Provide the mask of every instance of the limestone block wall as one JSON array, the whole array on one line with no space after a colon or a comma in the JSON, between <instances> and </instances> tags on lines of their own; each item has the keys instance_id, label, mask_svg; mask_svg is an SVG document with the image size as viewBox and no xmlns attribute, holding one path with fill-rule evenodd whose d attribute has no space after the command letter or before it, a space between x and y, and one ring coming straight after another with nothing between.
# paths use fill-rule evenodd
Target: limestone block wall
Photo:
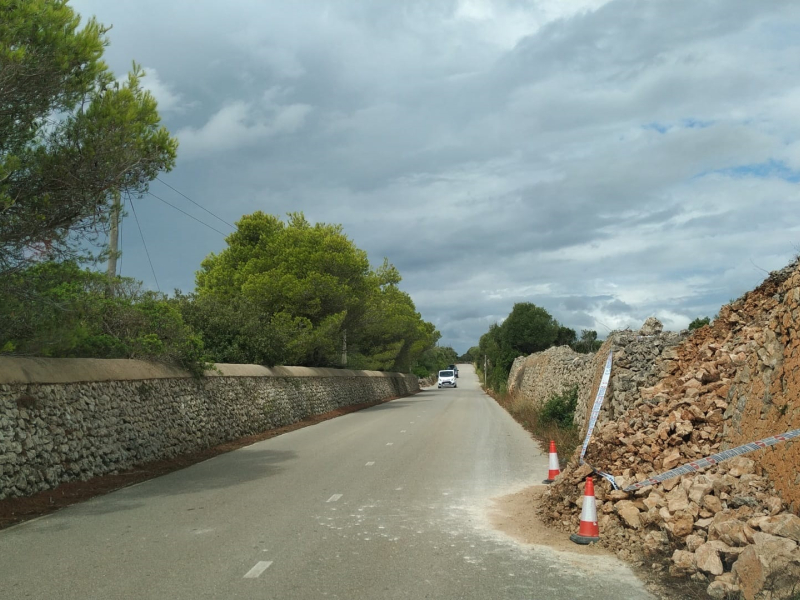
<instances>
[{"instance_id":1,"label":"limestone block wall","mask_svg":"<svg viewBox=\"0 0 800 600\"><path fill-rule=\"evenodd\" d=\"M509 374L508 391L522 396L525 400L535 404L542 404L555 394L559 394L577 385L580 391L591 387L591 369L594 356L577 353L567 346L549 348L544 351L516 359Z\"/></svg>"},{"instance_id":2,"label":"limestone block wall","mask_svg":"<svg viewBox=\"0 0 800 600\"><path fill-rule=\"evenodd\" d=\"M294 367L267 368L254 365L217 365L218 370L198 379L174 368L142 361L126 360L4 358L0 358L0 498L29 495L75 479L85 479L132 467L137 464L187 453L297 421L342 407L412 394L420 390L417 376L392 373Z\"/></svg>"}]
</instances>

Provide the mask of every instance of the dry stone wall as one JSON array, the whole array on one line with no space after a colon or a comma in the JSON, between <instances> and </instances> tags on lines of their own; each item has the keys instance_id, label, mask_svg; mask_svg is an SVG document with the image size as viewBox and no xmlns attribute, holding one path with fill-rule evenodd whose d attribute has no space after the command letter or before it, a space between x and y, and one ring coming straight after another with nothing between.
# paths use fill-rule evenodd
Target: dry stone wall
<instances>
[{"instance_id":1,"label":"dry stone wall","mask_svg":"<svg viewBox=\"0 0 800 600\"><path fill-rule=\"evenodd\" d=\"M29 495L75 479L86 479L132 467L137 464L175 456L302 420L309 416L352 405L412 394L420 389L416 376L389 373L286 367L269 369L253 365L217 365L218 371L199 379L165 366L130 360L0 358L0 498Z\"/></svg>"},{"instance_id":2,"label":"dry stone wall","mask_svg":"<svg viewBox=\"0 0 800 600\"><path fill-rule=\"evenodd\" d=\"M553 394L560 394L576 385L581 392L591 387L592 375L593 355L579 354L567 346L553 348L525 357L519 357L514 362L509 376L507 390L511 393L521 396L524 400L536 405L545 403Z\"/></svg>"},{"instance_id":3,"label":"dry stone wall","mask_svg":"<svg viewBox=\"0 0 800 600\"><path fill-rule=\"evenodd\" d=\"M612 374L599 422L617 418L634 405L639 397L639 390L654 385L665 373L661 360L675 357L676 347L687 337L687 333L663 332L661 324L651 317L639 331L615 331L610 334L596 354L580 354L565 346L552 348L526 357L518 357L513 364L508 381L508 392L520 395L524 400L536 404L544 403L554 394L559 394L574 386L578 386L579 394L575 420L579 428L584 428L603 374L609 351L614 351Z\"/></svg>"}]
</instances>

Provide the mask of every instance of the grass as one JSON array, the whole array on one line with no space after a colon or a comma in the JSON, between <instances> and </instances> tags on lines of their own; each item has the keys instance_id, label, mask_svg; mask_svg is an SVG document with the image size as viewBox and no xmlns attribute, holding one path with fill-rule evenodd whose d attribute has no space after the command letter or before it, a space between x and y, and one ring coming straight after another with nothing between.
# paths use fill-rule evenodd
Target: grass
<instances>
[{"instance_id":1,"label":"grass","mask_svg":"<svg viewBox=\"0 0 800 600\"><path fill-rule=\"evenodd\" d=\"M554 401L552 397L546 404L536 405L527 401L518 394L498 393L491 390L486 390L508 413L538 440L546 446L551 440L556 442L560 463L565 464L582 441L577 427L573 424L564 427L564 419L555 419L550 417ZM555 397L562 398L571 392Z\"/></svg>"}]
</instances>

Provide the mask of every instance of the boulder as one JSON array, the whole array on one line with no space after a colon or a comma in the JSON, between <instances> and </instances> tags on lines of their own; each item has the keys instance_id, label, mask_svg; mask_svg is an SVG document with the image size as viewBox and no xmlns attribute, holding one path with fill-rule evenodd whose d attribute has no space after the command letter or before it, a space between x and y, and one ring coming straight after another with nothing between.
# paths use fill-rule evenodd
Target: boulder
<instances>
[{"instance_id":1,"label":"boulder","mask_svg":"<svg viewBox=\"0 0 800 600\"><path fill-rule=\"evenodd\" d=\"M748 537L752 538L753 530L744 523L734 518L726 520L712 523L708 528L710 540L720 540L731 546L746 546L749 542Z\"/></svg>"},{"instance_id":2,"label":"boulder","mask_svg":"<svg viewBox=\"0 0 800 600\"><path fill-rule=\"evenodd\" d=\"M787 552L783 544L767 542L759 545L751 545L744 549L732 568L736 583L740 588L745 600L754 600L763 592L771 592L770 598L789 598L796 590L797 583L800 579L800 555L797 551Z\"/></svg>"},{"instance_id":3,"label":"boulder","mask_svg":"<svg viewBox=\"0 0 800 600\"><path fill-rule=\"evenodd\" d=\"M670 567L669 571L672 576L677 577L691 575L697 571L697 565L694 553L684 550L675 550L672 556L672 564Z\"/></svg>"},{"instance_id":4,"label":"boulder","mask_svg":"<svg viewBox=\"0 0 800 600\"><path fill-rule=\"evenodd\" d=\"M700 545L695 552L696 565L699 570L712 575L721 575L724 571L723 565L718 552L713 543L708 543Z\"/></svg>"},{"instance_id":5,"label":"boulder","mask_svg":"<svg viewBox=\"0 0 800 600\"><path fill-rule=\"evenodd\" d=\"M728 598L734 597L740 592L740 588L735 582L735 576L731 573L725 573L713 579L715 580L707 587L707 594L712 598L719 600L724 600Z\"/></svg>"},{"instance_id":6,"label":"boulder","mask_svg":"<svg viewBox=\"0 0 800 600\"><path fill-rule=\"evenodd\" d=\"M643 325L639 331L639 334L645 336L651 336L659 334L663 331L663 325L657 318L653 317L648 317L645 321Z\"/></svg>"},{"instance_id":7,"label":"boulder","mask_svg":"<svg viewBox=\"0 0 800 600\"><path fill-rule=\"evenodd\" d=\"M759 526L762 531L777 536L790 539L800 543L800 517L790 513L785 513L776 515L760 521Z\"/></svg>"}]
</instances>

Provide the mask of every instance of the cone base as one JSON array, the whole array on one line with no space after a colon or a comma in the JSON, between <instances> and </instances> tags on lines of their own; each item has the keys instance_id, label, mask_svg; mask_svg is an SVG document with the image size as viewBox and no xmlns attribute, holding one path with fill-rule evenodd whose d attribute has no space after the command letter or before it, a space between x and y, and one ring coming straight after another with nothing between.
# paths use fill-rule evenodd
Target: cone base
<instances>
[{"instance_id":1,"label":"cone base","mask_svg":"<svg viewBox=\"0 0 800 600\"><path fill-rule=\"evenodd\" d=\"M554 482L556 480L552 479L546 479L541 483L546 484L550 484Z\"/></svg>"},{"instance_id":2,"label":"cone base","mask_svg":"<svg viewBox=\"0 0 800 600\"><path fill-rule=\"evenodd\" d=\"M600 538L592 536L583 536L579 534L570 534L570 540L577 544L583 545L587 545L598 542Z\"/></svg>"}]
</instances>

